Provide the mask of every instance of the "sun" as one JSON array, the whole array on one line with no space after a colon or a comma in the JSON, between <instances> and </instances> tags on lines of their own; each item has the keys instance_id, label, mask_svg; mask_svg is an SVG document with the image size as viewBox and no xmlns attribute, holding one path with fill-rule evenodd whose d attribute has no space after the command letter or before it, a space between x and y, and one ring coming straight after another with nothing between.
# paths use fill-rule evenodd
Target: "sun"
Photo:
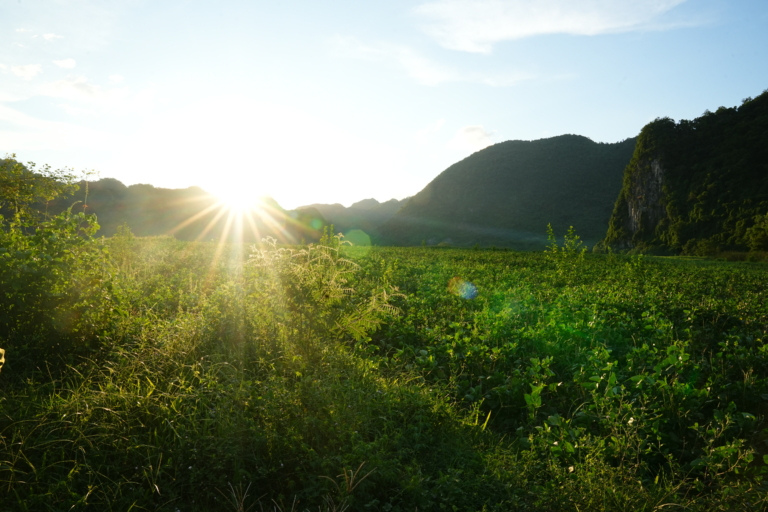
<instances>
[{"instance_id":1,"label":"sun","mask_svg":"<svg viewBox=\"0 0 768 512\"><path fill-rule=\"evenodd\" d=\"M245 186L240 187L236 186L231 186L224 190L219 190L213 193L213 194L221 203L226 208L237 211L242 212L254 209L260 206L261 202L260 197L251 187Z\"/></svg>"}]
</instances>

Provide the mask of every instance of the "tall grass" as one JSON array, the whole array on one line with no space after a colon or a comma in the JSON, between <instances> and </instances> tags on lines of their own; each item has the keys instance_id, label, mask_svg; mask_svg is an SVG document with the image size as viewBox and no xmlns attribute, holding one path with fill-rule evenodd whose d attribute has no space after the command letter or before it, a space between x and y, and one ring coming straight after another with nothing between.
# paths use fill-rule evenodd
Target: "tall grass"
<instances>
[{"instance_id":1,"label":"tall grass","mask_svg":"<svg viewBox=\"0 0 768 512\"><path fill-rule=\"evenodd\" d=\"M754 264L713 264L605 256L418 249L347 248L334 239L305 248L278 247L273 241L253 248L179 242L171 238L134 238L126 231L106 242L115 307L100 329L99 348L49 373L44 352L34 368L7 366L0 375L0 485L3 510L384 510L552 510L761 509L766 507L764 397L767 393L765 268ZM447 285L456 276L477 286L476 298L452 295Z\"/></svg>"}]
</instances>

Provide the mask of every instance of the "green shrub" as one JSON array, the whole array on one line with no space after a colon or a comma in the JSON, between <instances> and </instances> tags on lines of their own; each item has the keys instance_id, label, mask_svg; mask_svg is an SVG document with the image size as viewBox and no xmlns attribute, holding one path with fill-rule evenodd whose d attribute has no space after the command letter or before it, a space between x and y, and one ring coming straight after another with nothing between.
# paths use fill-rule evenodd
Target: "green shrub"
<instances>
[{"instance_id":1,"label":"green shrub","mask_svg":"<svg viewBox=\"0 0 768 512\"><path fill-rule=\"evenodd\" d=\"M0 338L4 341L10 359L22 354L39 363L57 354L69 354L94 348L99 335L109 321L115 305L103 245L91 236L99 228L94 216L67 211L37 225L29 223L13 223L0 231Z\"/></svg>"}]
</instances>

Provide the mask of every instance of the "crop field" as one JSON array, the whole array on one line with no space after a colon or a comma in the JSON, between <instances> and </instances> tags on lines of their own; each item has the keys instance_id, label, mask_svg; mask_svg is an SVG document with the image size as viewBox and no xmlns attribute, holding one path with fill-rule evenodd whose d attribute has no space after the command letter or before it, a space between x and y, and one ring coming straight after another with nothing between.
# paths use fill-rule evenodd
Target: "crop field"
<instances>
[{"instance_id":1,"label":"crop field","mask_svg":"<svg viewBox=\"0 0 768 512\"><path fill-rule=\"evenodd\" d=\"M125 228L109 240L82 237L83 215L62 215L39 228L34 236L11 230L0 234L0 346L6 351L0 379L0 509L12 511L127 510L200 511L269 511L762 510L768 509L768 267L764 263L584 254L573 232L544 252L526 253L486 249L348 247L332 236L310 246L282 247L268 241L256 246L182 242L169 237L136 238Z\"/></svg>"}]
</instances>

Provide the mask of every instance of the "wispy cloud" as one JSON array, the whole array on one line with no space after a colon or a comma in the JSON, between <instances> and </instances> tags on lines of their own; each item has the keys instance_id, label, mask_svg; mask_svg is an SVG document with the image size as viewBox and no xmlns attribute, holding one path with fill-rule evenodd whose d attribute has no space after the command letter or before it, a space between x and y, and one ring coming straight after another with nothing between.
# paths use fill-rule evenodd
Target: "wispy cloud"
<instances>
[{"instance_id":1,"label":"wispy cloud","mask_svg":"<svg viewBox=\"0 0 768 512\"><path fill-rule=\"evenodd\" d=\"M95 113L100 112L136 113L150 110L154 101L154 92L148 89L133 93L128 87L106 87L93 83L83 76L70 76L70 77L41 85L35 92L39 95L61 99L75 103L77 107L70 105L66 107L59 105L69 113Z\"/></svg>"},{"instance_id":2,"label":"wispy cloud","mask_svg":"<svg viewBox=\"0 0 768 512\"><path fill-rule=\"evenodd\" d=\"M8 147L14 148L15 151L39 150L63 150L81 147L106 146L107 138L103 133L94 131L69 123L56 122L39 119L0 104L0 137Z\"/></svg>"},{"instance_id":3,"label":"wispy cloud","mask_svg":"<svg viewBox=\"0 0 768 512\"><path fill-rule=\"evenodd\" d=\"M15 31L20 33L23 32L30 32L31 30L23 28L19 28L15 29Z\"/></svg>"},{"instance_id":4,"label":"wispy cloud","mask_svg":"<svg viewBox=\"0 0 768 512\"><path fill-rule=\"evenodd\" d=\"M71 58L66 58L68 59L58 60L52 61L55 65L61 68L69 69L73 69L76 65L76 61L75 60Z\"/></svg>"},{"instance_id":5,"label":"wispy cloud","mask_svg":"<svg viewBox=\"0 0 768 512\"><path fill-rule=\"evenodd\" d=\"M55 39L59 39L64 37L62 36L51 33L47 33L49 34L43 34L43 38L48 41L54 41Z\"/></svg>"},{"instance_id":6,"label":"wispy cloud","mask_svg":"<svg viewBox=\"0 0 768 512\"><path fill-rule=\"evenodd\" d=\"M86 77L81 76L68 78L45 84L40 87L40 93L46 96L55 97L64 99L84 101L91 101L100 99L104 94L100 86L89 83Z\"/></svg>"},{"instance_id":7,"label":"wispy cloud","mask_svg":"<svg viewBox=\"0 0 768 512\"><path fill-rule=\"evenodd\" d=\"M0 90L0 103L7 102L13 102L22 100L24 97L10 93Z\"/></svg>"},{"instance_id":8,"label":"wispy cloud","mask_svg":"<svg viewBox=\"0 0 768 512\"><path fill-rule=\"evenodd\" d=\"M458 149L463 150L478 151L487 147L493 144L493 134L480 125L466 126L458 130L454 137L449 142L449 146Z\"/></svg>"},{"instance_id":9,"label":"wispy cloud","mask_svg":"<svg viewBox=\"0 0 768 512\"><path fill-rule=\"evenodd\" d=\"M30 80L38 74L42 72L42 66L38 64L32 64L28 65L11 66L12 73L26 80Z\"/></svg>"},{"instance_id":10,"label":"wispy cloud","mask_svg":"<svg viewBox=\"0 0 768 512\"><path fill-rule=\"evenodd\" d=\"M437 64L422 56L408 47L389 43L365 44L353 37L336 36L332 40L333 48L337 55L348 58L354 58L375 61L386 61L395 64L402 69L412 78L422 85L437 85L444 82L455 81L459 80L459 75L456 70Z\"/></svg>"},{"instance_id":11,"label":"wispy cloud","mask_svg":"<svg viewBox=\"0 0 768 512\"><path fill-rule=\"evenodd\" d=\"M124 77L118 74L113 74L108 77L110 83L115 84L121 83L124 79Z\"/></svg>"},{"instance_id":12,"label":"wispy cloud","mask_svg":"<svg viewBox=\"0 0 768 512\"><path fill-rule=\"evenodd\" d=\"M436 0L418 6L414 11L416 15L425 20L424 30L441 45L450 49L470 52L491 53L494 43L545 34L557 34L592 35L658 28L658 18L686 0L637 0L631 1L605 0ZM672 28L671 23L663 28Z\"/></svg>"},{"instance_id":13,"label":"wispy cloud","mask_svg":"<svg viewBox=\"0 0 768 512\"><path fill-rule=\"evenodd\" d=\"M353 37L335 36L331 42L336 54L343 57L386 62L393 64L404 70L406 74L422 85L433 86L448 82L471 82L494 86L510 86L533 76L524 72L497 77L489 77L472 73L462 73L454 68L442 65L427 58L407 46L388 43L366 44Z\"/></svg>"},{"instance_id":14,"label":"wispy cloud","mask_svg":"<svg viewBox=\"0 0 768 512\"><path fill-rule=\"evenodd\" d=\"M82 113L82 109L66 104L59 104L58 106L63 109L66 113L72 116L77 116L81 114Z\"/></svg>"}]
</instances>

